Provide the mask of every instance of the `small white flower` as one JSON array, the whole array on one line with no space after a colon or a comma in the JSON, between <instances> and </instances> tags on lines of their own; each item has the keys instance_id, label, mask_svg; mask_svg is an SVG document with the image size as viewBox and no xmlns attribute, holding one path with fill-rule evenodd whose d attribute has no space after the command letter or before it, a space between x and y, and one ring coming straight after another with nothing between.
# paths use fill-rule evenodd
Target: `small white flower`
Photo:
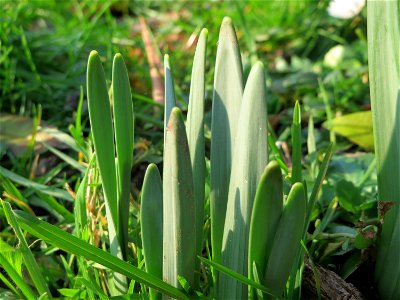
<instances>
[{"instance_id":1,"label":"small white flower","mask_svg":"<svg viewBox=\"0 0 400 300\"><path fill-rule=\"evenodd\" d=\"M365 5L365 0L331 0L331 1L327 10L330 16L342 19L349 19L354 17L361 12L361 11Z\"/></svg>"}]
</instances>

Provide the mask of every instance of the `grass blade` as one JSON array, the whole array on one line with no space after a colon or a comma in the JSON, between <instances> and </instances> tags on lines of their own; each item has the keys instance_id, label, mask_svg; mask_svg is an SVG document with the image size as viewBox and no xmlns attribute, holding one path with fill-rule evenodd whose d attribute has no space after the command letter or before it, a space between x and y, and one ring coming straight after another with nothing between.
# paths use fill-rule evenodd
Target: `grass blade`
<instances>
[{"instance_id":1,"label":"grass blade","mask_svg":"<svg viewBox=\"0 0 400 300\"><path fill-rule=\"evenodd\" d=\"M57 227L40 220L22 211L13 211L19 224L23 229L51 244L71 254L84 257L102 265L131 279L135 280L177 299L187 299L186 295L177 289L155 277L116 257L100 249L85 242L74 236L63 231Z\"/></svg>"},{"instance_id":2,"label":"grass blade","mask_svg":"<svg viewBox=\"0 0 400 300\"><path fill-rule=\"evenodd\" d=\"M275 292L258 283L254 281L249 279L241 274L238 273L220 264L202 257L198 256L199 259L204 263L213 267L219 271L229 276L242 283L264 292L277 298L281 298Z\"/></svg>"},{"instance_id":3,"label":"grass blade","mask_svg":"<svg viewBox=\"0 0 400 300\"><path fill-rule=\"evenodd\" d=\"M196 222L195 205L193 195L193 183L191 163L185 127L181 111L177 108L173 108L167 127L166 136L166 143L164 152L163 195L163 240L163 279L174 286L179 287L178 275L185 277L189 284L193 287L194 279L194 275L196 251Z\"/></svg>"},{"instance_id":4,"label":"grass blade","mask_svg":"<svg viewBox=\"0 0 400 300\"><path fill-rule=\"evenodd\" d=\"M113 97L114 101L113 103L115 138L117 161L118 198L118 235L120 242L123 257L126 258L127 254L129 215L131 176L131 172L133 156L134 132L134 122L130 84L126 67L121 54L116 54L114 58L112 75Z\"/></svg>"},{"instance_id":5,"label":"grass blade","mask_svg":"<svg viewBox=\"0 0 400 300\"><path fill-rule=\"evenodd\" d=\"M81 164L77 161L69 156L63 152L53 147L45 142L41 142L43 146L49 150L51 152L64 161L74 168L81 172L82 173L84 173L86 169L86 167Z\"/></svg>"},{"instance_id":6,"label":"grass blade","mask_svg":"<svg viewBox=\"0 0 400 300\"><path fill-rule=\"evenodd\" d=\"M248 270L250 279L256 279L252 272L254 263L258 271L264 272L268 261L277 228L283 207L283 183L281 170L277 162L273 161L268 164L263 173L259 182L254 202L250 226L249 241L249 247ZM263 273L258 273L259 282L263 282ZM250 291L253 297L255 297L254 291Z\"/></svg>"},{"instance_id":7,"label":"grass blade","mask_svg":"<svg viewBox=\"0 0 400 300\"><path fill-rule=\"evenodd\" d=\"M17 222L12 212L10 203L5 202L0 199L8 222L13 229L15 233L18 238L25 265L36 288L40 295L45 294L51 299L51 294L46 282L43 277L39 267L33 255Z\"/></svg>"},{"instance_id":8,"label":"grass blade","mask_svg":"<svg viewBox=\"0 0 400 300\"><path fill-rule=\"evenodd\" d=\"M141 225L142 241L144 252L145 263L147 272L161 279L162 278L163 234L163 196L161 176L160 175L157 166L154 164L150 164L147 168L143 184L141 198L141 206L140 215ZM155 291L150 288L150 293L152 300L157 298Z\"/></svg>"},{"instance_id":9,"label":"grass blade","mask_svg":"<svg viewBox=\"0 0 400 300\"><path fill-rule=\"evenodd\" d=\"M319 168L319 172L315 181L314 184L311 194L308 200L307 207L306 223L305 224L306 228L304 228L304 232L306 233L307 232L309 223L311 218L312 210L314 208L317 197L319 192L321 188L326 175L330 160L332 156L333 152L333 143L331 143L328 147L325 154L321 164Z\"/></svg>"},{"instance_id":10,"label":"grass blade","mask_svg":"<svg viewBox=\"0 0 400 300\"><path fill-rule=\"evenodd\" d=\"M67 191L49 186L37 183L33 181L27 179L19 175L0 166L0 174L14 182L18 183L19 184L28 188L31 188L42 193L50 195L55 197L61 199L69 201L73 201L72 197Z\"/></svg>"},{"instance_id":11,"label":"grass blade","mask_svg":"<svg viewBox=\"0 0 400 300\"><path fill-rule=\"evenodd\" d=\"M31 300L37 299L37 296L26 283L24 279L18 274L14 268L0 252L0 264L1 266L8 275L14 282L16 285L21 291L24 296L28 299L33 299Z\"/></svg>"},{"instance_id":12,"label":"grass blade","mask_svg":"<svg viewBox=\"0 0 400 300\"><path fill-rule=\"evenodd\" d=\"M230 18L225 17L221 25L218 42L214 81L214 87L212 107L212 117L211 130L212 134L211 145L211 201L210 205L211 215L211 240L213 252L213 260L217 262L221 262L221 254L223 233L228 196L234 143L239 116L239 112L243 93L243 73L240 52L234 27Z\"/></svg>"},{"instance_id":13,"label":"grass blade","mask_svg":"<svg viewBox=\"0 0 400 300\"><path fill-rule=\"evenodd\" d=\"M203 247L203 234L205 190L205 149L204 126L204 113L205 91L205 68L206 46L208 32L207 29L203 29L200 34L196 49L193 65L191 83L187 121L186 127L191 160L192 169L193 173L194 197L196 205L196 243L197 255L201 255ZM195 278L197 283L198 276Z\"/></svg>"},{"instance_id":14,"label":"grass blade","mask_svg":"<svg viewBox=\"0 0 400 300\"><path fill-rule=\"evenodd\" d=\"M292 140L292 183L298 182L302 182L302 176L301 171L302 173L301 152L301 115L300 106L298 101L296 101L294 109L293 118L293 122L291 130Z\"/></svg>"},{"instance_id":15,"label":"grass blade","mask_svg":"<svg viewBox=\"0 0 400 300\"><path fill-rule=\"evenodd\" d=\"M258 62L251 69L244 93L242 103L238 131L236 135L236 140L241 142L235 148L233 159L234 163L232 168L223 239L221 263L236 272L240 273L247 276L248 248L250 221L256 189L261 177L263 171L267 164L268 157L267 144L268 131L267 124L267 109L264 72L262 63ZM221 276L219 286L219 298L242 298L247 295L247 291L243 285L226 276Z\"/></svg>"},{"instance_id":16,"label":"grass blade","mask_svg":"<svg viewBox=\"0 0 400 300\"><path fill-rule=\"evenodd\" d=\"M385 215L377 255L377 263L375 273L381 297L389 299L400 298L400 262L399 258L400 248L400 191L399 187L400 179L400 56L400 8L399 1L368 1L368 55L370 82L370 89L373 118L374 137L377 162L378 188L378 199L383 202L387 201L396 203Z\"/></svg>"}]
</instances>

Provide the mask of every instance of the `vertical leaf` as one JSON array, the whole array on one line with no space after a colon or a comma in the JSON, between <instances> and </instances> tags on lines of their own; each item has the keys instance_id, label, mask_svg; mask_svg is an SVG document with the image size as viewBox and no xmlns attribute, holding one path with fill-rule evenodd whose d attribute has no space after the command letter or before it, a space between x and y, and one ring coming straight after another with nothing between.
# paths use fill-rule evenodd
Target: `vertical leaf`
<instances>
[{"instance_id":1,"label":"vertical leaf","mask_svg":"<svg viewBox=\"0 0 400 300\"><path fill-rule=\"evenodd\" d=\"M117 164L118 198L118 214L119 218L118 229L118 236L120 243L123 256L126 260L127 253L129 214L131 176L131 172L133 153L134 123L131 92L127 69L121 54L116 54L114 58L112 76L114 122Z\"/></svg>"},{"instance_id":2,"label":"vertical leaf","mask_svg":"<svg viewBox=\"0 0 400 300\"><path fill-rule=\"evenodd\" d=\"M262 63L258 62L252 68L246 86L243 97L240 117L238 122L239 126L237 131L236 140L241 142L236 144L233 156L233 161L226 215L221 256L223 264L234 271L247 276L248 246L250 219L257 187L259 181L262 173L267 163L268 156L267 149L267 138L268 134L267 123L267 112L265 82L263 67ZM219 298L242 298L246 296L247 290L242 284L224 275L221 274L219 286Z\"/></svg>"},{"instance_id":3,"label":"vertical leaf","mask_svg":"<svg viewBox=\"0 0 400 300\"><path fill-rule=\"evenodd\" d=\"M211 240L213 252L213 260L220 263L221 257L221 250L226 210L234 144L241 101L243 93L243 73L240 52L234 28L230 18L225 17L220 28L215 69L213 98L212 109L212 120L211 129L212 133L211 148L211 201L210 205L211 215Z\"/></svg>"},{"instance_id":4,"label":"vertical leaf","mask_svg":"<svg viewBox=\"0 0 400 300\"><path fill-rule=\"evenodd\" d=\"M293 122L291 130L292 140L292 183L298 182L302 182L302 176L301 171L302 167L301 160L301 115L300 106L298 101L296 101L294 109L293 118Z\"/></svg>"},{"instance_id":5,"label":"vertical leaf","mask_svg":"<svg viewBox=\"0 0 400 300\"><path fill-rule=\"evenodd\" d=\"M281 170L277 162L273 161L268 164L263 173L257 189L251 218L249 238L249 254L248 265L249 279L255 280L256 278L252 271L255 265L257 270L261 270L258 274L259 282L263 282L263 273L266 267L269 257L280 217L282 212L283 204L283 183ZM253 299L255 295L251 290L250 295Z\"/></svg>"},{"instance_id":6,"label":"vertical leaf","mask_svg":"<svg viewBox=\"0 0 400 300\"><path fill-rule=\"evenodd\" d=\"M114 138L111 111L109 99L104 72L98 53L96 51L92 51L89 56L87 71L87 88L88 106L94 146L96 153L97 160L101 176L107 204L114 222L114 224L118 224L117 193L117 187L115 163L115 157Z\"/></svg>"},{"instance_id":7,"label":"vertical leaf","mask_svg":"<svg viewBox=\"0 0 400 300\"><path fill-rule=\"evenodd\" d=\"M205 89L205 67L206 45L208 32L207 29L203 29L200 35L196 49L192 71L191 85L189 99L189 104L186 128L190 153L193 176L194 197L196 205L196 243L197 255L201 255L203 238L204 207L205 189L205 152L204 129L204 111Z\"/></svg>"},{"instance_id":8,"label":"vertical leaf","mask_svg":"<svg viewBox=\"0 0 400 300\"><path fill-rule=\"evenodd\" d=\"M141 199L141 208L140 215L142 239L146 269L148 273L162 279L162 266L163 244L163 198L161 178L157 166L154 164L150 164L147 168L143 184ZM152 288L150 290L151 299L155 299L158 297L156 292Z\"/></svg>"},{"instance_id":9,"label":"vertical leaf","mask_svg":"<svg viewBox=\"0 0 400 300\"><path fill-rule=\"evenodd\" d=\"M175 95L174 83L171 69L169 59L169 55L165 54L167 55L164 55L164 65L165 87L164 109L164 144L165 146L166 132L166 127L168 123L169 117L170 119L170 114L173 108L176 104Z\"/></svg>"},{"instance_id":10,"label":"vertical leaf","mask_svg":"<svg viewBox=\"0 0 400 300\"><path fill-rule=\"evenodd\" d=\"M102 180L106 203L106 212L110 245L110 252L115 256L122 258L122 253L117 234L119 221L118 196L118 184L116 176L115 151L114 142L114 135L110 104L103 67L102 67L99 55L96 51L92 51L89 56L87 71L87 85L89 114L95 151L96 152L97 162ZM126 283L124 277L119 274L114 274L114 278L115 284L118 290L115 294L122 293L126 290Z\"/></svg>"},{"instance_id":11,"label":"vertical leaf","mask_svg":"<svg viewBox=\"0 0 400 300\"><path fill-rule=\"evenodd\" d=\"M302 238L306 214L306 199L303 184L299 183L294 183L290 192L282 214L274 240L269 260L264 275L264 285L280 295L282 295L292 267L296 260L296 257L300 248L300 242Z\"/></svg>"},{"instance_id":12,"label":"vertical leaf","mask_svg":"<svg viewBox=\"0 0 400 300\"><path fill-rule=\"evenodd\" d=\"M400 188L400 74L400 6L398 1L368 1L368 50L371 98L375 146L377 161L378 189L378 196L380 201L387 201L397 203L385 215L378 249L376 271L376 277L381 297L391 299L400 298L400 261L399 257L400 249Z\"/></svg>"},{"instance_id":13,"label":"vertical leaf","mask_svg":"<svg viewBox=\"0 0 400 300\"><path fill-rule=\"evenodd\" d=\"M196 234L195 205L193 195L193 183L192 172L189 149L186 134L185 127L181 111L177 108L173 108L171 113L166 132L166 141L164 153L163 194L163 280L178 288L179 286L178 275L185 277L189 284L192 286L194 282L194 275L196 251Z\"/></svg>"}]
</instances>

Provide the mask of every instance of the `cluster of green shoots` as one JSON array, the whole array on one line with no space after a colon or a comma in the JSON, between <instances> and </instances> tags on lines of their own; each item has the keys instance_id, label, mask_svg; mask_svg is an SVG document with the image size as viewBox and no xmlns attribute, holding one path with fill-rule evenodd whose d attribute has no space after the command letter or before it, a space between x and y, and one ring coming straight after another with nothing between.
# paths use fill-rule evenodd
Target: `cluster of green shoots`
<instances>
[{"instance_id":1,"label":"cluster of green shoots","mask_svg":"<svg viewBox=\"0 0 400 300\"><path fill-rule=\"evenodd\" d=\"M208 289L209 296L219 299L268 298L299 297L304 251L300 243L305 240L312 209L325 174L332 151L330 146L321 164L319 173L309 195L302 179L301 150L301 117L299 103L295 104L292 131L292 167L290 172L274 147L268 152L268 139L267 98L263 64L258 62L254 64L244 86L241 57L234 28L230 19L226 17L221 25L215 68L212 114L210 171L211 187L209 199L205 198L206 170L204 123L205 73L207 30L201 31L194 58L186 124L182 112L176 105L173 79L168 56L165 56L165 102L163 180L155 164L148 165L141 193L140 221L145 271L129 264L129 217L131 174L134 140L134 118L128 73L121 54L115 55L112 72L112 84L109 91L99 55L94 50L89 56L87 72L87 95L94 152L75 198L75 237L24 212L18 211L12 213L8 204L3 201L3 207L13 228L20 231L19 226L49 243L79 257L78 262L82 280L91 281L89 261L93 261L113 270L108 279L108 290L111 296L132 294L136 281L141 284L141 293L157 300L163 294L175 298L202 296L207 276L212 279L212 287ZM89 186L88 178L93 170L99 170L105 203L110 254L89 244L88 222L85 195ZM44 280L39 280L37 286L39 294L51 295ZM207 215L211 224L211 238L204 236ZM86 294L90 299L105 294L90 288ZM281 166L288 175L287 180L283 179ZM33 275L37 266L33 260L31 271Z\"/></svg>"},{"instance_id":2,"label":"cluster of green shoots","mask_svg":"<svg viewBox=\"0 0 400 300\"><path fill-rule=\"evenodd\" d=\"M7 219L19 238L27 268L37 291L31 290L0 255L0 264L17 281L23 295L31 300L40 295L51 299L50 290L43 278L22 233L21 228L76 257L81 279L88 286L87 299L107 299L105 292L92 284L93 261L112 271L107 279L107 289L110 296L131 295L137 292L156 300L163 295L179 299L194 297L212 297L218 299L230 299L299 298L307 232L313 208L332 154L332 145L328 148L312 186L307 187L302 177L301 148L301 117L299 103L294 108L292 131L292 163L290 169L285 165L269 135L267 112L267 97L263 65L260 61L254 64L244 86L241 58L234 28L229 18L224 18L220 31L215 68L212 114L210 170L210 195L206 197L205 188L207 175L205 151L204 121L205 77L207 30L203 30L199 37L193 64L187 120L176 105L173 79L168 56L164 60L165 72L164 155L162 178L156 165L150 164L147 169L141 193L140 223L144 260L144 265L137 267L128 262L130 245L129 226L130 190L134 140L134 117L128 73L121 55L115 54L112 75L112 84L109 91L98 52L93 51L89 57L87 75L87 94L94 151L76 195L74 212L75 228L73 235L21 211L12 211L8 203L2 202ZM99 170L106 212L109 244L108 252L91 245L86 204L86 192L92 188L89 182L90 173ZM382 295L392 296L399 292L398 268L387 275L381 270L390 266L384 257L395 259L399 244L398 208L390 213L383 232L383 243L394 247L382 248L377 272L381 275ZM398 109L399 65L397 63L397 77L391 79L392 87L387 93L397 91L397 113ZM400 180L398 176L380 177L384 182L393 185ZM397 147L388 148L398 157L399 123L397 119ZM384 57L370 55L374 64ZM384 201L382 188L385 184L380 182L380 193ZM372 100L382 91L377 88ZM374 122L381 118L377 111ZM388 161L383 160L383 172ZM377 74L371 71L371 78Z\"/></svg>"}]
</instances>

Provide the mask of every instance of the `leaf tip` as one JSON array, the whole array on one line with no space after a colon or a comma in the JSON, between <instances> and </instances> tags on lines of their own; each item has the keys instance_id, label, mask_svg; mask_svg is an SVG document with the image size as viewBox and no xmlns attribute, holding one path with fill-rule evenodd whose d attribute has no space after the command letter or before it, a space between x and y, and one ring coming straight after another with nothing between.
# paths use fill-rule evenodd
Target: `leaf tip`
<instances>
[{"instance_id":1,"label":"leaf tip","mask_svg":"<svg viewBox=\"0 0 400 300\"><path fill-rule=\"evenodd\" d=\"M205 37L209 36L208 35L208 29L207 28L204 28L201 30L200 37L204 36Z\"/></svg>"},{"instance_id":2,"label":"leaf tip","mask_svg":"<svg viewBox=\"0 0 400 300\"><path fill-rule=\"evenodd\" d=\"M294 108L293 121L294 124L299 125L300 125L301 121L301 114L300 105L298 100L296 100Z\"/></svg>"},{"instance_id":3,"label":"leaf tip","mask_svg":"<svg viewBox=\"0 0 400 300\"><path fill-rule=\"evenodd\" d=\"M232 26L232 21L230 17L226 16L223 18L222 25L223 26Z\"/></svg>"}]
</instances>

